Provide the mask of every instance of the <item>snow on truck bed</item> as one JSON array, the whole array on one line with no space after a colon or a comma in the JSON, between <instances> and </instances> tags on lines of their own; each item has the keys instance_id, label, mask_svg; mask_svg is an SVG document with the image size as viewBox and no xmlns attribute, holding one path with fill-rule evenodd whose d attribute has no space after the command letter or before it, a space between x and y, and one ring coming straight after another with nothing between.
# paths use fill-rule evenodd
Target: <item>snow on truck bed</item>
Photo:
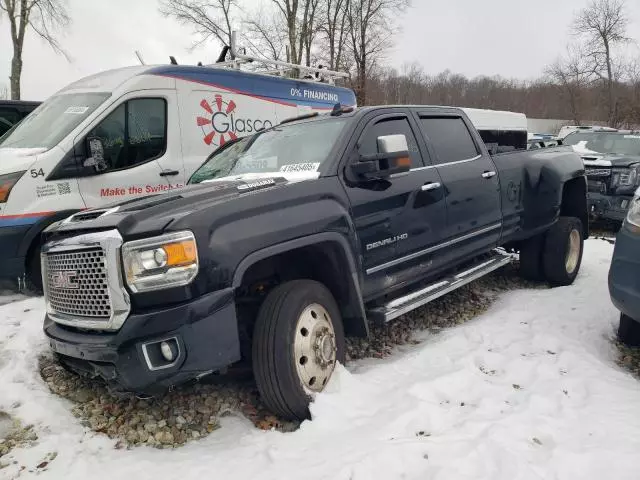
<instances>
[{"instance_id":1,"label":"snow on truck bed","mask_svg":"<svg viewBox=\"0 0 640 480\"><path fill-rule=\"evenodd\" d=\"M10 465L0 470L0 478L29 478L33 476L67 479L133 478L137 480L174 478L249 479L475 479L640 479L640 382L615 365L616 350L611 342L618 316L609 299L606 279L613 246L600 240L586 241L582 271L574 286L549 290L522 290L506 293L483 315L465 325L435 335L421 334L422 344L396 352L390 359L359 361L337 371L328 388L312 405L313 421L304 422L296 433L262 432L244 418L229 417L222 419L222 428L206 438L173 451L143 447L117 451L112 440L83 428L70 411L69 403L51 394L38 374L37 355L47 349L41 330L43 300L29 299L0 306L0 409L34 426L39 438L33 447L17 448L1 460ZM36 467L50 451L58 454L40 473Z\"/></svg>"}]
</instances>

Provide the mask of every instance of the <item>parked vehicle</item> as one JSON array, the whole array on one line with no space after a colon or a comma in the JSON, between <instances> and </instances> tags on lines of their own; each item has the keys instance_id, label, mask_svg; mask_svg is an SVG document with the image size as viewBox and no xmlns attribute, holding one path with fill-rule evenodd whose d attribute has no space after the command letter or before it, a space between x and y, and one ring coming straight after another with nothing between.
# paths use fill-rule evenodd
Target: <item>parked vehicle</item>
<instances>
[{"instance_id":1,"label":"parked vehicle","mask_svg":"<svg viewBox=\"0 0 640 480\"><path fill-rule=\"evenodd\" d=\"M594 220L601 219L623 222L634 193L640 184L640 132L636 133L626 131L594 131L592 132L575 132L566 137L564 141L564 145L570 145L581 155L585 165L588 182L588 198L590 214Z\"/></svg>"},{"instance_id":2,"label":"parked vehicle","mask_svg":"<svg viewBox=\"0 0 640 480\"><path fill-rule=\"evenodd\" d=\"M555 136L548 134L533 134L529 133L527 143L527 149L538 149L542 148L555 147L560 144L558 140Z\"/></svg>"},{"instance_id":3,"label":"parked vehicle","mask_svg":"<svg viewBox=\"0 0 640 480\"><path fill-rule=\"evenodd\" d=\"M13 126L18 124L23 119L41 103L39 102L8 100L0 100L0 137L1 137L10 130Z\"/></svg>"},{"instance_id":4,"label":"parked vehicle","mask_svg":"<svg viewBox=\"0 0 640 480\"><path fill-rule=\"evenodd\" d=\"M325 387L337 362L345 361L345 335L367 336L371 322L386 323L510 262L508 251L519 251L522 275L560 285L571 285L579 271L584 237L589 236L583 162L569 147L489 155L480 136L462 109L441 107L369 107L356 110L337 108L329 115L311 115L223 145L191 176L191 188L78 213L47 228L42 257L46 315L43 328L54 352L71 370L105 379L116 388L152 395L171 387L219 371L242 360L251 361L262 399L275 412L287 418L306 418L310 398ZM92 144L93 156L100 156L100 140Z\"/></svg>"},{"instance_id":5,"label":"parked vehicle","mask_svg":"<svg viewBox=\"0 0 640 480\"><path fill-rule=\"evenodd\" d=\"M211 67L170 65L129 67L103 72L73 83L51 97L0 141L0 265L0 276L22 280L26 274L34 287L40 288L39 235L50 224L86 208L99 207L111 202L130 200L154 193L182 188L191 175L211 151L227 142L272 126L287 118L315 111L329 111L336 103L356 105L355 95L351 90L324 83L242 71L238 69L243 59L258 60L236 54L236 61ZM101 140L104 150L101 157L91 157L89 144L95 139ZM343 74L320 69L324 76L335 76ZM302 70L314 71L319 69L297 66Z\"/></svg>"},{"instance_id":6,"label":"parked vehicle","mask_svg":"<svg viewBox=\"0 0 640 480\"><path fill-rule=\"evenodd\" d=\"M618 334L618 338L624 343L631 346L640 347L640 285L638 281L640 269L640 187L633 198L625 220L617 236L611 265L608 278L610 295L613 303L621 313Z\"/></svg>"},{"instance_id":7,"label":"parked vehicle","mask_svg":"<svg viewBox=\"0 0 640 480\"><path fill-rule=\"evenodd\" d=\"M561 128L558 135L558 139L562 140L570 134L577 132L602 131L616 131L616 129L608 127L592 125L582 126L574 126L568 125Z\"/></svg>"}]
</instances>

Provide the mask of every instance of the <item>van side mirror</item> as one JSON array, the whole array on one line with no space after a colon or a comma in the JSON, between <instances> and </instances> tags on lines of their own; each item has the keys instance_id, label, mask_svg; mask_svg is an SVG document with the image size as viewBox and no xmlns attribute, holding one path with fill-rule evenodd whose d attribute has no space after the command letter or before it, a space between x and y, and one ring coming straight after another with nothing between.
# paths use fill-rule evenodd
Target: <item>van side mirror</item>
<instances>
[{"instance_id":1,"label":"van side mirror","mask_svg":"<svg viewBox=\"0 0 640 480\"><path fill-rule=\"evenodd\" d=\"M83 167L93 167L96 172L101 172L107 169L108 167L104 157L104 145L101 138L97 137L89 137L87 140L87 150L91 156L83 161Z\"/></svg>"},{"instance_id":2,"label":"van side mirror","mask_svg":"<svg viewBox=\"0 0 640 480\"><path fill-rule=\"evenodd\" d=\"M369 180L384 179L394 174L408 172L411 168L411 162L406 137L402 134L383 136L377 138L378 154L366 155L361 155L358 161L351 164L351 170L357 177L363 180Z\"/></svg>"}]
</instances>

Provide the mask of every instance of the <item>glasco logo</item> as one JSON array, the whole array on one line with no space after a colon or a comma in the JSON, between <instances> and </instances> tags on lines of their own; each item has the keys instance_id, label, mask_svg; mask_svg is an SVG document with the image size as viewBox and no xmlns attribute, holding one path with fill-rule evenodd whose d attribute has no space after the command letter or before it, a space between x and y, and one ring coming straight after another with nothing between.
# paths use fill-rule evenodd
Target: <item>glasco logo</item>
<instances>
[{"instance_id":1,"label":"glasco logo","mask_svg":"<svg viewBox=\"0 0 640 480\"><path fill-rule=\"evenodd\" d=\"M225 101L220 94L215 94L213 103L204 98L199 104L206 113L204 113L197 117L197 125L202 128L204 142L208 145L220 146L224 145L227 141L234 140L243 135L253 133L264 128L269 128L273 126L272 121L268 120L238 117L237 112L237 105L233 100Z\"/></svg>"}]
</instances>

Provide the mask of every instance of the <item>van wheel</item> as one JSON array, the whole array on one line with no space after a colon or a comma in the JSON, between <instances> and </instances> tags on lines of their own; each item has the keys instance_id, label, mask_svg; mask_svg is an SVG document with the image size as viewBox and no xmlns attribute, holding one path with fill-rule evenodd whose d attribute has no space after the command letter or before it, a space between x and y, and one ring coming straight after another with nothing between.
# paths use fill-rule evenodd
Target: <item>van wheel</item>
<instances>
[{"instance_id":1,"label":"van wheel","mask_svg":"<svg viewBox=\"0 0 640 480\"><path fill-rule=\"evenodd\" d=\"M339 310L333 296L325 286L318 282L307 280L295 280L280 285L268 294L259 311L253 335L252 357L253 369L258 389L266 406L275 413L285 418L302 420L309 417L309 404L314 394L322 391L329 380L335 368L336 362L345 362L345 342L343 326Z\"/></svg>"},{"instance_id":2,"label":"van wheel","mask_svg":"<svg viewBox=\"0 0 640 480\"><path fill-rule=\"evenodd\" d=\"M574 217L560 217L556 223L547 231L545 239L542 260L545 277L553 286L565 286L573 283L579 271L583 253L583 232L581 220Z\"/></svg>"},{"instance_id":3,"label":"van wheel","mask_svg":"<svg viewBox=\"0 0 640 480\"><path fill-rule=\"evenodd\" d=\"M31 249L28 259L26 277L27 275L27 288L38 294L43 293L43 285L41 271L41 264L40 251L41 247L39 244Z\"/></svg>"},{"instance_id":4,"label":"van wheel","mask_svg":"<svg viewBox=\"0 0 640 480\"><path fill-rule=\"evenodd\" d=\"M542 252L545 238L543 234L532 237L521 245L519 256L520 273L524 279L534 281L540 281L544 280L544 275L542 261Z\"/></svg>"},{"instance_id":5,"label":"van wheel","mask_svg":"<svg viewBox=\"0 0 640 480\"><path fill-rule=\"evenodd\" d=\"M618 337L619 341L628 346L633 347L640 347L640 323L636 321L632 318L626 315L621 313L618 331Z\"/></svg>"}]
</instances>

